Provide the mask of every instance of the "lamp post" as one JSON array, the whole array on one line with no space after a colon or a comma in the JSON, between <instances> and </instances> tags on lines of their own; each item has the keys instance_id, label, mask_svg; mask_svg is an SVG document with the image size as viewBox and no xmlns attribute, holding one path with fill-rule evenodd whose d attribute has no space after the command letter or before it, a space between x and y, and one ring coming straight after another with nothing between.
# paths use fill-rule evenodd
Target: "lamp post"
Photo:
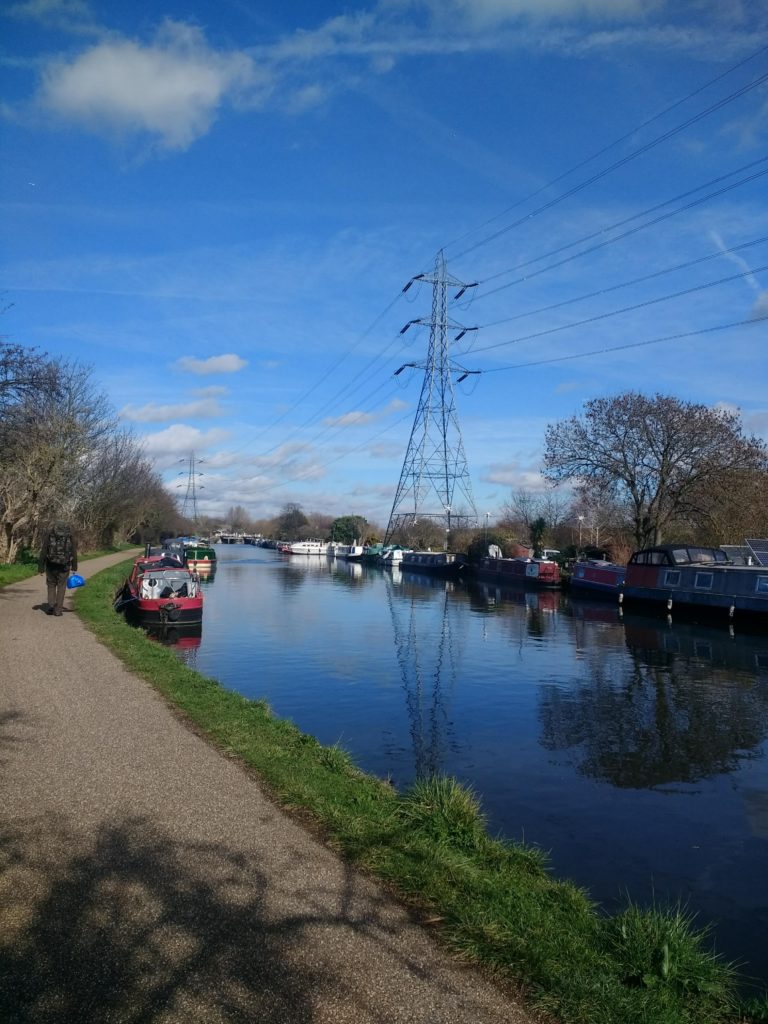
<instances>
[{"instance_id":1,"label":"lamp post","mask_svg":"<svg viewBox=\"0 0 768 1024\"><path fill-rule=\"evenodd\" d=\"M484 541L484 545L487 549L487 539L488 525L490 513L486 512L485 515Z\"/></svg>"},{"instance_id":2,"label":"lamp post","mask_svg":"<svg viewBox=\"0 0 768 1024\"><path fill-rule=\"evenodd\" d=\"M451 505L446 505L445 508L447 515L447 523L445 543L445 550L447 553L449 546L449 539L451 522L450 521L451 509Z\"/></svg>"},{"instance_id":3,"label":"lamp post","mask_svg":"<svg viewBox=\"0 0 768 1024\"><path fill-rule=\"evenodd\" d=\"M582 526L584 519L584 515L578 515L579 529L579 551L581 551L582 543Z\"/></svg>"}]
</instances>

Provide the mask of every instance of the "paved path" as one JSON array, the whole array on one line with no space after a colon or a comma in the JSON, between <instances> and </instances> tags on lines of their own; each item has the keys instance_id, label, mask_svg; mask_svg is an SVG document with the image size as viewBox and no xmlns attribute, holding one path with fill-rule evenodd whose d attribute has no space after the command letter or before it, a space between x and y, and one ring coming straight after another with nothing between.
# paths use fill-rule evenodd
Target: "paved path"
<instances>
[{"instance_id":1,"label":"paved path","mask_svg":"<svg viewBox=\"0 0 768 1024\"><path fill-rule=\"evenodd\" d=\"M41 576L0 590L0 1019L5 1024L100 1024L104 1022L210 1024L221 1022L408 1024L531 1024L524 1012L478 973L455 963L375 884L352 870L266 799L255 780L184 726L151 687L133 675L86 630L67 602L61 619L44 615L45 579ZM80 566L86 577L126 556L109 556Z\"/></svg>"}]
</instances>

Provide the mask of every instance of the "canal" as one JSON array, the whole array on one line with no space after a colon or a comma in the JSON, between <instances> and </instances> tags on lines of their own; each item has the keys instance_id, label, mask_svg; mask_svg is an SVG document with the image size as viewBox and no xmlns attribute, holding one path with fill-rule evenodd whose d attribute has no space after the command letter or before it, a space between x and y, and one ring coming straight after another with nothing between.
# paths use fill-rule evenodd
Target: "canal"
<instances>
[{"instance_id":1,"label":"canal","mask_svg":"<svg viewBox=\"0 0 768 1024\"><path fill-rule=\"evenodd\" d=\"M572 600L566 595L452 583L308 556L287 556L256 547L219 545L216 574L206 583L204 622L200 645L177 648L189 665L249 697L266 699L272 709L324 743L342 745L360 767L405 788L418 774L442 772L470 785L480 798L492 834L537 845L549 853L552 871L582 886L607 910L614 911L629 898L643 905L683 902L701 925L712 923L714 948L755 981L768 984L768 636L620 614L612 604Z\"/></svg>"}]
</instances>

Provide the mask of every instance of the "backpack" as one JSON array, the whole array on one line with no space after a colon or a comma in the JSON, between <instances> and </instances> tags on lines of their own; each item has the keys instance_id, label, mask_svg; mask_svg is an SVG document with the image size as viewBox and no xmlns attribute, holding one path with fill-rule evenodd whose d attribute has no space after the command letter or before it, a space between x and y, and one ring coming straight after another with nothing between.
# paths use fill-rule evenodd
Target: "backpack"
<instances>
[{"instance_id":1,"label":"backpack","mask_svg":"<svg viewBox=\"0 0 768 1024\"><path fill-rule=\"evenodd\" d=\"M48 539L47 552L46 558L52 563L64 566L70 562L73 552L73 542L70 528L66 526L55 526L51 531Z\"/></svg>"}]
</instances>

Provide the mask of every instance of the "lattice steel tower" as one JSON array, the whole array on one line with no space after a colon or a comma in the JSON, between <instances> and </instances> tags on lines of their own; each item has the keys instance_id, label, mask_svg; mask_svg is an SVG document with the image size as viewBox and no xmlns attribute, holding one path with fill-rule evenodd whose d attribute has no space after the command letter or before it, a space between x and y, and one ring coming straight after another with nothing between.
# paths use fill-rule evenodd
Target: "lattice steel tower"
<instances>
[{"instance_id":1,"label":"lattice steel tower","mask_svg":"<svg viewBox=\"0 0 768 1024\"><path fill-rule=\"evenodd\" d=\"M468 286L448 274L442 249L436 256L433 274L421 274L412 279L432 283L432 311L430 320L416 319L406 324L401 333L413 324L428 324L430 328L429 345L426 363L404 365L425 370L419 402L385 536L385 544L399 531L426 519L446 528L446 544L451 528L477 526L477 514L455 404L452 373L460 372L464 376L473 371L452 364L449 354L449 330L458 330L457 339L473 328L465 328L449 319L447 313L447 292L449 286L464 291Z\"/></svg>"},{"instance_id":2,"label":"lattice steel tower","mask_svg":"<svg viewBox=\"0 0 768 1024\"><path fill-rule=\"evenodd\" d=\"M181 515L186 518L191 518L196 525L199 519L197 500L197 490L204 488L198 487L196 478L203 475L196 472L196 465L202 464L203 460L196 460L193 451L188 458L183 459L179 461L188 466L188 471L186 491L182 506ZM184 475L182 470L179 475Z\"/></svg>"}]
</instances>

